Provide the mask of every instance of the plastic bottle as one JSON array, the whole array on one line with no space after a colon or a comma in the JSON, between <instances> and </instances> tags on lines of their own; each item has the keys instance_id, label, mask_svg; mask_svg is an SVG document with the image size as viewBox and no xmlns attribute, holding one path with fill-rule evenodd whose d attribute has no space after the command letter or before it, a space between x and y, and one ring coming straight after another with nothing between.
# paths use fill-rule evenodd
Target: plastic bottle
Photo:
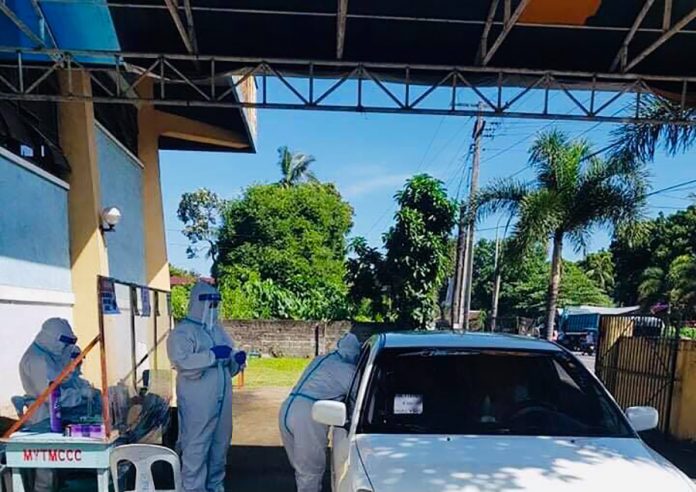
<instances>
[{"instance_id":1,"label":"plastic bottle","mask_svg":"<svg viewBox=\"0 0 696 492\"><path fill-rule=\"evenodd\" d=\"M59 384L51 393L49 399L49 407L50 428L51 432L58 433L62 433L63 431L61 412L60 400L61 392Z\"/></svg>"}]
</instances>

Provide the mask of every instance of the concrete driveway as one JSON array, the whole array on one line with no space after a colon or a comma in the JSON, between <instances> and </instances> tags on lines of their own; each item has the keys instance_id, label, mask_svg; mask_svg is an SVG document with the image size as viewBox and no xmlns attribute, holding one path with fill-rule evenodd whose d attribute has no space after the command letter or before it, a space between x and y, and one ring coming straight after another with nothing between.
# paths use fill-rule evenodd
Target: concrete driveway
<instances>
[{"instance_id":1,"label":"concrete driveway","mask_svg":"<svg viewBox=\"0 0 696 492\"><path fill-rule=\"evenodd\" d=\"M278 415L280 407L291 388L261 388L259 389L236 389L234 395L234 423L233 440L228 457L228 467L226 484L226 490L237 492L291 492L295 490L294 476L281 442L278 424ZM330 491L328 472L324 489Z\"/></svg>"}]
</instances>

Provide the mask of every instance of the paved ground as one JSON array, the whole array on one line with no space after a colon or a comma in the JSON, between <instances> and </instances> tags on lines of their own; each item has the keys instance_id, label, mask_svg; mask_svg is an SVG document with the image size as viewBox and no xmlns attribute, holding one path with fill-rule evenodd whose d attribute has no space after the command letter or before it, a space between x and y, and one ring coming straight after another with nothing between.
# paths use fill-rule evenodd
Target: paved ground
<instances>
[{"instance_id":1,"label":"paved ground","mask_svg":"<svg viewBox=\"0 0 696 492\"><path fill-rule=\"evenodd\" d=\"M237 492L293 492L295 488L293 473L282 446L278 426L278 416L279 408L289 392L289 388L263 388L261 389L241 389L235 391L234 410L234 426L233 441L228 460L228 469L226 490ZM328 479L325 484L325 491L330 490Z\"/></svg>"}]
</instances>

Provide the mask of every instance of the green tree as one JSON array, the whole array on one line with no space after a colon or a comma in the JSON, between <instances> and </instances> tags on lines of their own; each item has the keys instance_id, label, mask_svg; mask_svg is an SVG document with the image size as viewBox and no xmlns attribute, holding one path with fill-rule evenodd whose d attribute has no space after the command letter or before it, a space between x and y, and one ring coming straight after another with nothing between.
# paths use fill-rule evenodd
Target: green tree
<instances>
[{"instance_id":1,"label":"green tree","mask_svg":"<svg viewBox=\"0 0 696 492\"><path fill-rule=\"evenodd\" d=\"M691 206L668 216L660 213L656 218L642 222L641 226L642 232L641 237L637 240L620 236L615 237L611 244L610 249L614 259L616 279L615 298L620 304L631 305L639 302L643 303L639 290L640 284L644 281L643 272L650 268L657 268L663 272L668 272L673 261L678 257L684 255L696 256L696 206Z\"/></svg>"},{"instance_id":2,"label":"green tree","mask_svg":"<svg viewBox=\"0 0 696 492\"><path fill-rule=\"evenodd\" d=\"M545 248L540 244L533 247L520 259L505 251L513 245L511 241L503 242L501 291L499 298L499 318L518 317L536 318L542 314L547 293L550 268ZM602 290L583 270L579 264L563 260L562 269L563 280L559 294L558 306L589 305L611 306L613 302ZM472 308L487 311L491 309L493 283L495 242L481 238L476 245L474 265L474 284L472 294Z\"/></svg>"},{"instance_id":3,"label":"green tree","mask_svg":"<svg viewBox=\"0 0 696 492\"><path fill-rule=\"evenodd\" d=\"M291 187L303 182L317 182L316 177L310 169L311 164L315 162L315 158L310 155L298 152L291 152L287 146L278 147L278 162L282 175L281 179L279 183L284 187Z\"/></svg>"},{"instance_id":4,"label":"green tree","mask_svg":"<svg viewBox=\"0 0 696 492\"><path fill-rule=\"evenodd\" d=\"M672 321L680 322L694 314L694 307L696 303L696 259L691 255L680 255L671 262L668 270L655 266L647 268L642 275L642 280L638 288L639 299L646 308L660 302L667 302L670 308Z\"/></svg>"},{"instance_id":5,"label":"green tree","mask_svg":"<svg viewBox=\"0 0 696 492\"><path fill-rule=\"evenodd\" d=\"M349 295L353 308L355 318L361 320L382 321L388 316L388 307L386 297L386 291L387 287L384 283L384 257L378 249L369 246L365 238L357 237L351 241L349 250L353 254L347 260L346 264L347 272L346 279L349 290Z\"/></svg>"},{"instance_id":6,"label":"green tree","mask_svg":"<svg viewBox=\"0 0 696 492\"><path fill-rule=\"evenodd\" d=\"M588 254L579 264L589 278L595 282L607 295L612 295L615 285L614 261L611 252L606 250L601 250L597 252Z\"/></svg>"},{"instance_id":7,"label":"green tree","mask_svg":"<svg viewBox=\"0 0 696 492\"><path fill-rule=\"evenodd\" d=\"M497 180L482 190L478 197L480 214L501 211L517 214L518 218L512 234L516 251L523 252L542 241L550 240L552 247L552 261L546 301L546 324L548 337L552 335L560 289L563 245L567 240L578 250L584 249L590 233L595 226L607 226L615 230L635 223L642 213L645 202L646 177L643 164L631 159L615 158L605 161L593 154L591 146L584 140L571 140L561 132L553 130L537 137L530 151L529 163L536 173L534 181L530 183L512 179Z\"/></svg>"},{"instance_id":8,"label":"green tree","mask_svg":"<svg viewBox=\"0 0 696 492\"><path fill-rule=\"evenodd\" d=\"M217 251L217 240L221 209L224 207L224 201L215 193L205 188L201 188L193 192L183 193L178 208L177 215L184 225L182 233L186 236L190 243L187 249L187 257L192 258L197 257L203 250L206 258L216 259Z\"/></svg>"},{"instance_id":9,"label":"green tree","mask_svg":"<svg viewBox=\"0 0 696 492\"><path fill-rule=\"evenodd\" d=\"M400 207L395 216L395 223L385 235L384 240L386 252L385 275L388 279L390 295L396 321L405 328L424 328L433 318L435 312L437 291L445 280L448 266L449 255L448 238L454 224L456 204L448 198L442 182L425 174L420 174L409 179L402 190L396 193L395 199Z\"/></svg>"},{"instance_id":10,"label":"green tree","mask_svg":"<svg viewBox=\"0 0 696 492\"><path fill-rule=\"evenodd\" d=\"M347 288L344 280L345 274L346 237L352 226L352 208L345 202L332 184L302 183L287 188L278 184L252 186L246 189L242 197L228 202L223 214L223 224L219 234L219 254L212 270L230 296L247 297L250 304L245 310L247 316L272 318L323 319L338 319L347 316Z\"/></svg>"}]
</instances>

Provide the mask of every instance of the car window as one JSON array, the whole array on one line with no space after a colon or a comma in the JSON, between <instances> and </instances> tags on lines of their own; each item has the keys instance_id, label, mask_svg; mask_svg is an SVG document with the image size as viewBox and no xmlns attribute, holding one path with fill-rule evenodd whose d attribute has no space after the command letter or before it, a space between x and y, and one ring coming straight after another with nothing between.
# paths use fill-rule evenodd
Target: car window
<instances>
[{"instance_id":1,"label":"car window","mask_svg":"<svg viewBox=\"0 0 696 492\"><path fill-rule=\"evenodd\" d=\"M362 377L366 368L370 353L372 347L368 344L365 344L362 349L358 362L355 374L352 381L346 400L347 411L349 416L352 416L352 412L354 408Z\"/></svg>"},{"instance_id":2,"label":"car window","mask_svg":"<svg viewBox=\"0 0 696 492\"><path fill-rule=\"evenodd\" d=\"M357 432L370 433L390 433L577 436L629 437L633 434L624 417L597 382L577 360L563 352L498 351L494 350L422 350L384 349L376 357Z\"/></svg>"}]
</instances>

